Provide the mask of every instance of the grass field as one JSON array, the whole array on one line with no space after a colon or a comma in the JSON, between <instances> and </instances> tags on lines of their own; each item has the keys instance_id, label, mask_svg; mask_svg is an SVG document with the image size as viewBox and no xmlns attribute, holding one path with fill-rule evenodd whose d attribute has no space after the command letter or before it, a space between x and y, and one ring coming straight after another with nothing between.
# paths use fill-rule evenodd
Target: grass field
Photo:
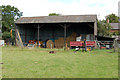
<instances>
[{"instance_id":1,"label":"grass field","mask_svg":"<svg viewBox=\"0 0 120 80\"><path fill-rule=\"evenodd\" d=\"M65 51L61 49L52 49L57 52L55 53L57 54L49 54L50 49L42 49L38 48L30 49L22 49L14 47L4 47L2 48L3 52L3 69L2 67L3 73L3 78L117 78L118 76L118 53L113 53L112 50L94 50L90 52L82 52L80 51L76 53L75 54L73 50Z\"/></svg>"}]
</instances>

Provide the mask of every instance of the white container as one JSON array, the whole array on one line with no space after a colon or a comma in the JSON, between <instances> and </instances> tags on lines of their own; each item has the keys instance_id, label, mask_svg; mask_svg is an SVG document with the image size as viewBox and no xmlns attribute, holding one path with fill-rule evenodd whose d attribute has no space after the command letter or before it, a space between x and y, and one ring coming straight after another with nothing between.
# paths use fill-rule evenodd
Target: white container
<instances>
[{"instance_id":1,"label":"white container","mask_svg":"<svg viewBox=\"0 0 120 80\"><path fill-rule=\"evenodd\" d=\"M107 46L105 47L109 49L111 47L109 45L105 45Z\"/></svg>"},{"instance_id":2,"label":"white container","mask_svg":"<svg viewBox=\"0 0 120 80\"><path fill-rule=\"evenodd\" d=\"M4 40L0 40L0 46L4 46Z\"/></svg>"},{"instance_id":3,"label":"white container","mask_svg":"<svg viewBox=\"0 0 120 80\"><path fill-rule=\"evenodd\" d=\"M86 40L89 41L90 41L90 35L89 33L86 37Z\"/></svg>"},{"instance_id":4,"label":"white container","mask_svg":"<svg viewBox=\"0 0 120 80\"><path fill-rule=\"evenodd\" d=\"M76 41L81 41L81 37L76 37Z\"/></svg>"}]
</instances>

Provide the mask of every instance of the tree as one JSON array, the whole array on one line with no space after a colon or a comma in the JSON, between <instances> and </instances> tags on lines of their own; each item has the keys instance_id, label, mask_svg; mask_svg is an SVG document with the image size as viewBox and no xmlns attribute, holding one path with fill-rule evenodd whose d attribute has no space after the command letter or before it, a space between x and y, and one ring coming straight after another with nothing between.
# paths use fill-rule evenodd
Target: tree
<instances>
[{"instance_id":1,"label":"tree","mask_svg":"<svg viewBox=\"0 0 120 80\"><path fill-rule=\"evenodd\" d=\"M112 35L110 31L111 29L111 25L108 23L104 23L104 27L106 31L104 32L106 32L105 36L111 37Z\"/></svg>"},{"instance_id":2,"label":"tree","mask_svg":"<svg viewBox=\"0 0 120 80\"><path fill-rule=\"evenodd\" d=\"M108 23L104 23L104 20L102 21L97 20L97 24L98 34L97 32L98 36L111 36L110 29L111 31L111 25Z\"/></svg>"},{"instance_id":3,"label":"tree","mask_svg":"<svg viewBox=\"0 0 120 80\"><path fill-rule=\"evenodd\" d=\"M10 36L10 31L11 29L15 29L15 21L21 17L22 16L22 12L19 11L16 7L8 5L6 6L2 5L2 27L3 37L2 35L3 39L9 38ZM16 34L13 34L13 38L14 36Z\"/></svg>"},{"instance_id":4,"label":"tree","mask_svg":"<svg viewBox=\"0 0 120 80\"><path fill-rule=\"evenodd\" d=\"M54 13L50 13L49 16L60 16L61 14Z\"/></svg>"},{"instance_id":5,"label":"tree","mask_svg":"<svg viewBox=\"0 0 120 80\"><path fill-rule=\"evenodd\" d=\"M119 21L119 17L112 13L112 14L107 15L106 18L106 22L109 18L109 22L112 23L118 23Z\"/></svg>"}]
</instances>

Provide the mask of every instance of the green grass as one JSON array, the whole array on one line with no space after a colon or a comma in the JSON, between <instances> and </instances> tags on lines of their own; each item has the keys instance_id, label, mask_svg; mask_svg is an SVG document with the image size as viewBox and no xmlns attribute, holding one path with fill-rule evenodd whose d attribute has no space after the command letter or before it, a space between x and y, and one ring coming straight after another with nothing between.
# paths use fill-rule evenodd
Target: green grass
<instances>
[{"instance_id":1,"label":"green grass","mask_svg":"<svg viewBox=\"0 0 120 80\"><path fill-rule=\"evenodd\" d=\"M94 50L90 52L82 52L80 51L76 53L73 53L73 50L65 51L62 49L52 49L57 52L55 53L57 54L49 54L50 49L42 49L38 48L30 49L22 49L15 47L3 47L3 78L117 78L118 76L118 53L111 53L112 50Z\"/></svg>"}]
</instances>

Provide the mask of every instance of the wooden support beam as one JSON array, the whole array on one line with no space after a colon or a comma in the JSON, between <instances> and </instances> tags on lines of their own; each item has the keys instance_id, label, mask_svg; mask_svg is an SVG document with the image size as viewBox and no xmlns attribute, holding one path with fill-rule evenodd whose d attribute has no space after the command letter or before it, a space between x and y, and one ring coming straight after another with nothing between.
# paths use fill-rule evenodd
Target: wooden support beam
<instances>
[{"instance_id":1,"label":"wooden support beam","mask_svg":"<svg viewBox=\"0 0 120 80\"><path fill-rule=\"evenodd\" d=\"M64 28L64 51L66 48L66 40L67 28L71 25L69 24L70 25L65 24L63 25L59 24L60 26Z\"/></svg>"},{"instance_id":2,"label":"wooden support beam","mask_svg":"<svg viewBox=\"0 0 120 80\"><path fill-rule=\"evenodd\" d=\"M93 26L88 23L86 24L88 25L92 28L94 28L94 26Z\"/></svg>"},{"instance_id":3,"label":"wooden support beam","mask_svg":"<svg viewBox=\"0 0 120 80\"><path fill-rule=\"evenodd\" d=\"M97 34L97 21L95 21L94 24L94 36L98 35Z\"/></svg>"},{"instance_id":4,"label":"wooden support beam","mask_svg":"<svg viewBox=\"0 0 120 80\"><path fill-rule=\"evenodd\" d=\"M39 43L39 29L45 25L41 25L40 27L39 23L37 29L38 27L38 48L40 46Z\"/></svg>"},{"instance_id":5,"label":"wooden support beam","mask_svg":"<svg viewBox=\"0 0 120 80\"><path fill-rule=\"evenodd\" d=\"M39 28L40 28L38 23L38 47L39 45Z\"/></svg>"},{"instance_id":6,"label":"wooden support beam","mask_svg":"<svg viewBox=\"0 0 120 80\"><path fill-rule=\"evenodd\" d=\"M64 51L66 48L66 29L67 27L65 23L64 28Z\"/></svg>"},{"instance_id":7,"label":"wooden support beam","mask_svg":"<svg viewBox=\"0 0 120 80\"><path fill-rule=\"evenodd\" d=\"M16 41L17 45L21 47L22 49L24 47L21 37L21 36L17 28L16 29Z\"/></svg>"},{"instance_id":8,"label":"wooden support beam","mask_svg":"<svg viewBox=\"0 0 120 80\"><path fill-rule=\"evenodd\" d=\"M33 28L34 27L38 29L38 25L40 24L36 25L33 24ZM44 26L44 24L43 24L39 26L40 28Z\"/></svg>"},{"instance_id":9,"label":"wooden support beam","mask_svg":"<svg viewBox=\"0 0 120 80\"><path fill-rule=\"evenodd\" d=\"M65 25L66 27L67 28L72 24L67 25L65 24L63 25L59 24L60 26L64 28Z\"/></svg>"},{"instance_id":10,"label":"wooden support beam","mask_svg":"<svg viewBox=\"0 0 120 80\"><path fill-rule=\"evenodd\" d=\"M25 44L27 41L27 27L25 27Z\"/></svg>"},{"instance_id":11,"label":"wooden support beam","mask_svg":"<svg viewBox=\"0 0 120 80\"><path fill-rule=\"evenodd\" d=\"M54 36L55 30L53 26L52 27L52 37L54 40L55 34Z\"/></svg>"},{"instance_id":12,"label":"wooden support beam","mask_svg":"<svg viewBox=\"0 0 120 80\"><path fill-rule=\"evenodd\" d=\"M16 42L17 38L17 33L16 28L17 30L17 25L15 23L15 44L17 47L17 40Z\"/></svg>"}]
</instances>

